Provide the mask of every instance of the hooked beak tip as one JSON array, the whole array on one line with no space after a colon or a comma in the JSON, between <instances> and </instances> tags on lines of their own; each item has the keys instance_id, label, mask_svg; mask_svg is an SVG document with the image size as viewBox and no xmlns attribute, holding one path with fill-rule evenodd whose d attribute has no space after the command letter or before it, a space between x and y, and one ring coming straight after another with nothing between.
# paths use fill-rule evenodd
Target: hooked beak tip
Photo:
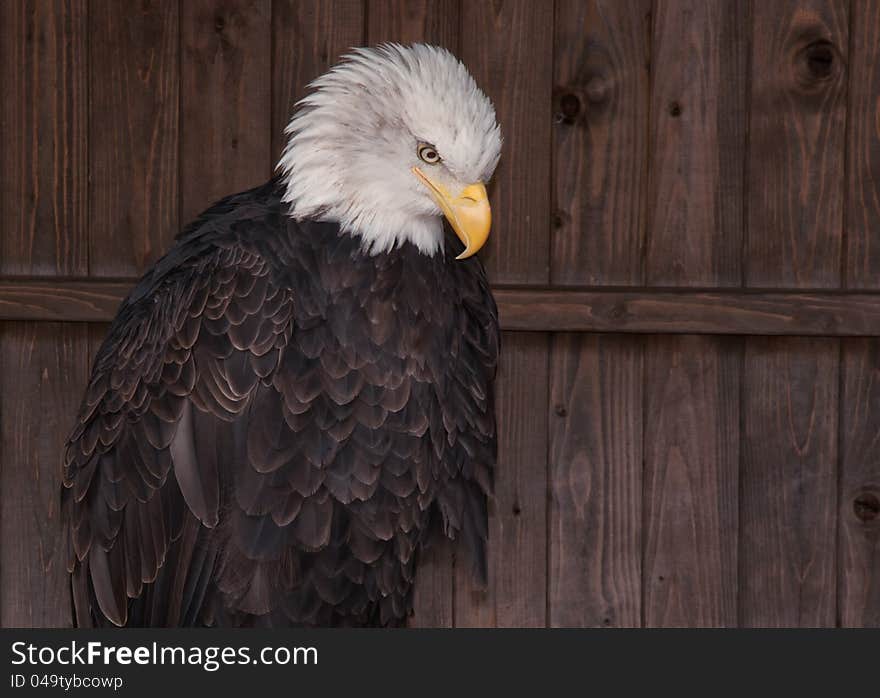
<instances>
[{"instance_id":1,"label":"hooked beak tip","mask_svg":"<svg viewBox=\"0 0 880 698\"><path fill-rule=\"evenodd\" d=\"M481 182L476 182L465 187L457 196L453 196L441 185L433 181L416 166L412 170L429 188L442 211L456 234L466 247L455 259L459 260L467 259L477 253L485 244L491 228L491 210L485 185Z\"/></svg>"}]
</instances>

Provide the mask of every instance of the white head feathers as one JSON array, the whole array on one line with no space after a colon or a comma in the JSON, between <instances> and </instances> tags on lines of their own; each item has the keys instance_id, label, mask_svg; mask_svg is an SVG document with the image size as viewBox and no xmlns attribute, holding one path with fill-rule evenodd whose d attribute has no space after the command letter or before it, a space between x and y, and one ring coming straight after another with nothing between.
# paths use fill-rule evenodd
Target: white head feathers
<instances>
[{"instance_id":1,"label":"white head feathers","mask_svg":"<svg viewBox=\"0 0 880 698\"><path fill-rule=\"evenodd\" d=\"M453 191L469 184L489 181L500 157L501 137L493 106L458 59L445 49L421 44L405 47L393 43L374 48L355 49L345 60L309 85L313 91L299 103L286 131L290 139L278 164L286 183L285 201L291 204L291 215L297 219L309 218L338 221L342 229L362 237L365 249L377 254L409 240L425 254L434 255L440 248L442 237L442 212L426 187L412 172L413 166L427 167L418 155L419 145L430 144L442 160L431 167L432 177Z\"/></svg>"}]
</instances>

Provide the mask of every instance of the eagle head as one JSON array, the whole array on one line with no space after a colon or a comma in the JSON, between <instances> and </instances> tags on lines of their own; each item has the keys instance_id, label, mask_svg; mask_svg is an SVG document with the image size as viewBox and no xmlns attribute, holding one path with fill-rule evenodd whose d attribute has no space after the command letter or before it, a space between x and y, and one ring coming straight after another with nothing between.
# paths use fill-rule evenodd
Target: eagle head
<instances>
[{"instance_id":1,"label":"eagle head","mask_svg":"<svg viewBox=\"0 0 880 698\"><path fill-rule=\"evenodd\" d=\"M294 218L337 221L343 231L362 237L364 248L375 255L408 241L425 254L433 255L442 248L444 215L466 248L458 258L466 258L477 252L489 236L491 213L485 186L498 164L502 141L492 104L463 65L449 50L423 44L409 46L386 44L378 47L354 49L342 62L310 84L311 91L297 105L286 131L288 142L278 165L286 185L284 197Z\"/></svg>"}]
</instances>

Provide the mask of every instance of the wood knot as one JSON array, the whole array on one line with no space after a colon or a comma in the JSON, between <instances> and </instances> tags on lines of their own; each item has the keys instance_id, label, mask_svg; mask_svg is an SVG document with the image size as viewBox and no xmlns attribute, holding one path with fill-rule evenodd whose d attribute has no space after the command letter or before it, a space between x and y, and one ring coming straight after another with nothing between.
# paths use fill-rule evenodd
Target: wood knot
<instances>
[{"instance_id":1,"label":"wood knot","mask_svg":"<svg viewBox=\"0 0 880 698\"><path fill-rule=\"evenodd\" d=\"M866 523L876 520L880 514L880 498L875 494L871 492L863 492L855 497L853 501L853 509L856 517L861 521Z\"/></svg>"},{"instance_id":2,"label":"wood knot","mask_svg":"<svg viewBox=\"0 0 880 698\"><path fill-rule=\"evenodd\" d=\"M214 21L214 28L217 33L222 33L225 28L226 23L225 18L221 15L216 15Z\"/></svg>"},{"instance_id":3,"label":"wood knot","mask_svg":"<svg viewBox=\"0 0 880 698\"><path fill-rule=\"evenodd\" d=\"M683 109L681 104L677 101L671 101L668 107L668 112L673 118L677 118L681 116Z\"/></svg>"},{"instance_id":4,"label":"wood knot","mask_svg":"<svg viewBox=\"0 0 880 698\"><path fill-rule=\"evenodd\" d=\"M521 515L522 511L521 506L520 508L519 504L514 504L512 508L512 512L515 517L517 517Z\"/></svg>"},{"instance_id":5,"label":"wood knot","mask_svg":"<svg viewBox=\"0 0 880 698\"><path fill-rule=\"evenodd\" d=\"M556 86L553 91L553 119L556 124L572 125L575 124L582 112L582 102L579 93L579 89L567 86Z\"/></svg>"},{"instance_id":6,"label":"wood knot","mask_svg":"<svg viewBox=\"0 0 880 698\"><path fill-rule=\"evenodd\" d=\"M581 110L581 102L578 96L572 93L566 93L561 96L559 100L558 114L561 118L562 123L571 124L576 120Z\"/></svg>"},{"instance_id":7,"label":"wood knot","mask_svg":"<svg viewBox=\"0 0 880 698\"><path fill-rule=\"evenodd\" d=\"M839 62L836 48L829 40L820 39L811 42L798 51L795 58L797 77L799 84L803 87L813 87L828 81L833 78L837 71L837 66Z\"/></svg>"},{"instance_id":8,"label":"wood knot","mask_svg":"<svg viewBox=\"0 0 880 698\"><path fill-rule=\"evenodd\" d=\"M552 219L552 224L553 228L557 229L561 229L567 224L569 220L569 216L564 210L560 209L556 209L553 214Z\"/></svg>"},{"instance_id":9,"label":"wood knot","mask_svg":"<svg viewBox=\"0 0 880 698\"><path fill-rule=\"evenodd\" d=\"M829 77L832 73L834 62L834 49L832 44L827 41L821 40L810 43L804 50L804 59L811 73L818 79L824 79Z\"/></svg>"},{"instance_id":10,"label":"wood knot","mask_svg":"<svg viewBox=\"0 0 880 698\"><path fill-rule=\"evenodd\" d=\"M554 410L557 416L564 417L568 415L565 405L561 404L555 404Z\"/></svg>"}]
</instances>

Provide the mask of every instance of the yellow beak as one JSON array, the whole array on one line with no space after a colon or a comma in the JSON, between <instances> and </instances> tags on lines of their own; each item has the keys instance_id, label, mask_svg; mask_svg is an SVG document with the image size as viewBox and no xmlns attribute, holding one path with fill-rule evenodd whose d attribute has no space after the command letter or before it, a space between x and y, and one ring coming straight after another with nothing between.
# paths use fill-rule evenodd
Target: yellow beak
<instances>
[{"instance_id":1,"label":"yellow beak","mask_svg":"<svg viewBox=\"0 0 880 698\"><path fill-rule=\"evenodd\" d=\"M485 243L488 237L491 225L491 211L485 186L480 182L468 185L455 197L443 185L430 180L419 167L413 167L413 172L427 185L451 226L466 248L456 259L465 259L475 254Z\"/></svg>"}]
</instances>

